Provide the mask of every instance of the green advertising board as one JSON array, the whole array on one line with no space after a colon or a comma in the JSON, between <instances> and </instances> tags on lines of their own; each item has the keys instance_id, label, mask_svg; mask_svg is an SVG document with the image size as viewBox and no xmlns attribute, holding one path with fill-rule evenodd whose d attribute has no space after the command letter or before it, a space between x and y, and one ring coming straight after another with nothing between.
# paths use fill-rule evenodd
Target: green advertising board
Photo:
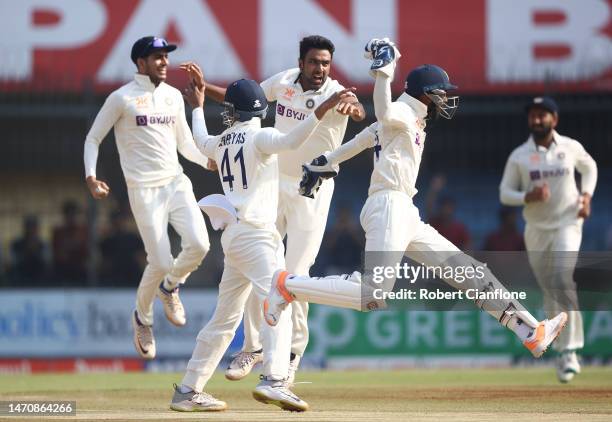
<instances>
[{"instance_id":1,"label":"green advertising board","mask_svg":"<svg viewBox=\"0 0 612 422\"><path fill-rule=\"evenodd\" d=\"M311 328L310 341L307 353L321 358L340 357L363 357L406 356L410 357L461 356L471 355L475 356L490 355L521 357L530 355L510 330L501 326L495 319L485 312L477 310L467 311L427 311L391 310L366 313L312 304L308 322ZM612 357L612 311L583 311L585 345L582 355L603 358Z\"/></svg>"}]
</instances>

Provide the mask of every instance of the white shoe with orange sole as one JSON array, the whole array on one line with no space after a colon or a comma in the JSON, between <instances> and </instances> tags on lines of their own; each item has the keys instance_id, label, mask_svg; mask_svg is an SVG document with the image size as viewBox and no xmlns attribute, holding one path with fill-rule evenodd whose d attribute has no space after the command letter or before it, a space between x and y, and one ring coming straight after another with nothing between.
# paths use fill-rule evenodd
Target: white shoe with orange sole
<instances>
[{"instance_id":1,"label":"white shoe with orange sole","mask_svg":"<svg viewBox=\"0 0 612 422\"><path fill-rule=\"evenodd\" d=\"M530 350L534 357L540 358L550 345L558 336L566 324L568 318L566 312L562 312L552 319L540 322L538 326L531 336L524 341L523 344L526 348Z\"/></svg>"}]
</instances>

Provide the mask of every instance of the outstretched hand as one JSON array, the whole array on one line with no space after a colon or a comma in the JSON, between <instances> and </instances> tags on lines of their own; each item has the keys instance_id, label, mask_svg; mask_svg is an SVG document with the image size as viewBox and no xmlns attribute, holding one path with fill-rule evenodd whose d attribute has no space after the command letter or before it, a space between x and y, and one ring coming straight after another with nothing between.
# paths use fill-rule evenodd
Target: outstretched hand
<instances>
[{"instance_id":1,"label":"outstretched hand","mask_svg":"<svg viewBox=\"0 0 612 422\"><path fill-rule=\"evenodd\" d=\"M203 88L199 88L192 80L184 91L183 96L190 106L193 108L203 107L205 99L204 90Z\"/></svg>"},{"instance_id":2,"label":"outstretched hand","mask_svg":"<svg viewBox=\"0 0 612 422\"><path fill-rule=\"evenodd\" d=\"M315 112L316 117L320 120L324 116L326 112L332 109L338 105L342 100L348 101L350 97L354 97L355 87L349 87L337 92L333 94L329 97L322 103L318 106Z\"/></svg>"},{"instance_id":3,"label":"outstretched hand","mask_svg":"<svg viewBox=\"0 0 612 422\"><path fill-rule=\"evenodd\" d=\"M333 165L328 162L326 155L322 155L312 160L311 164L306 164L302 165L303 172L299 187L299 191L300 195L311 198L314 198L324 180L338 176L339 169L337 165Z\"/></svg>"},{"instance_id":4,"label":"outstretched hand","mask_svg":"<svg viewBox=\"0 0 612 422\"><path fill-rule=\"evenodd\" d=\"M189 61L190 62L184 62L179 65L179 69L186 71L188 74L191 82L192 82L199 88L204 92L205 82L203 72L199 65L197 63Z\"/></svg>"}]
</instances>

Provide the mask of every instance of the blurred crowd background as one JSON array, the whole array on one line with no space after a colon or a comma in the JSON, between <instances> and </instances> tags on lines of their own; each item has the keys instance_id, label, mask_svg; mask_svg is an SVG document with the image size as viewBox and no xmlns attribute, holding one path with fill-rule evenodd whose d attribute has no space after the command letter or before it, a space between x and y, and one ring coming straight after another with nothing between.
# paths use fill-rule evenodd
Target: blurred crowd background
<instances>
[{"instance_id":1,"label":"blurred crowd background","mask_svg":"<svg viewBox=\"0 0 612 422\"><path fill-rule=\"evenodd\" d=\"M500 207L498 186L507 156L528 137L524 106L534 95L551 94L561 106L559 133L578 139L595 159L600 171L591 218L585 223L583 250L610 250L612 246L612 193L608 182L612 176L612 80L610 74L612 8L608 2L597 0L563 3L546 0L509 2L496 0L442 1L435 9L416 2L386 0L376 3L358 0L344 2L259 0L250 2L186 1L181 8L148 0L124 2L110 0L58 1L39 0L31 2L0 2L3 16L11 16L0 40L6 58L0 65L0 126L3 131L0 158L0 286L15 288L46 287L136 287L146 259L127 201L126 189L112 132L101 146L97 177L107 181L112 191L109 199L95 202L86 191L82 158L84 137L106 96L133 73L128 51L135 39L153 32L180 46L170 57L173 66L189 58L201 63L208 78L220 84L245 76L259 80L297 64L298 42L303 36L319 32L337 43L331 76L346 84L355 84L368 115L364 123L349 122L345 140L373 121L372 83L361 55L363 43L373 36L389 36L397 41L403 55L394 86L394 96L400 95L403 79L410 68L425 61L445 67L460 88L461 102L454 120L430 123L415 199L423 217L460 248L470 250L521 250L523 223L519 210ZM354 269L359 265L364 239L358 216L367 194L373 154L366 151L343 165L336 186L324 241L312 273L321 275ZM217 233L209 228L212 249L199 270L190 277L191 286L216 287L224 262ZM221 191L218 176L181 159L187 175L191 178L197 198ZM220 107L209 101L205 112L211 133L221 133ZM173 69L169 82L180 89L186 85L186 77ZM170 230L176 252L180 243Z\"/></svg>"}]
</instances>

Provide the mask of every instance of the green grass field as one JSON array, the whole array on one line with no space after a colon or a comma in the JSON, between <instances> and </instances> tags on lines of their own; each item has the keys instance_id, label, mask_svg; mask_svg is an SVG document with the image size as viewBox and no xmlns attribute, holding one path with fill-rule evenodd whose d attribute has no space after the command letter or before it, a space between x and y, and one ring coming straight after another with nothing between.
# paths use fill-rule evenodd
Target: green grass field
<instances>
[{"instance_id":1,"label":"green grass field","mask_svg":"<svg viewBox=\"0 0 612 422\"><path fill-rule=\"evenodd\" d=\"M558 383L551 368L517 369L488 369L321 372L300 372L298 381L310 381L310 384L299 384L293 389L310 404L311 410L302 414L285 412L275 407L261 404L251 398L251 389L258 383L254 374L239 382L226 381L218 372L205 389L228 403L230 410L218 413L179 413L167 410L172 393L172 383L181 381L181 374L161 374L139 373L128 374L38 375L13 375L0 377L0 400L77 400L77 416L66 420L168 420L279 421L394 421L417 420L539 420L612 420L612 368L585 368L572 384L562 385ZM55 421L63 419L56 417L49 417ZM3 420L17 420L12 416Z\"/></svg>"}]
</instances>

